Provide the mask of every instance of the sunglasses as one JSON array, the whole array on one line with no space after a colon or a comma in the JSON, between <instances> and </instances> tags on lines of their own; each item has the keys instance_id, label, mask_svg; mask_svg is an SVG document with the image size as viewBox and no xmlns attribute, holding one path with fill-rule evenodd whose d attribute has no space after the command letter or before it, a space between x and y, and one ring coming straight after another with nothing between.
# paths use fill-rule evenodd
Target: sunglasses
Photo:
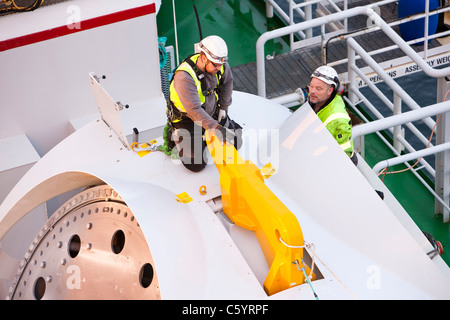
<instances>
[{"instance_id":1,"label":"sunglasses","mask_svg":"<svg viewBox=\"0 0 450 320\"><path fill-rule=\"evenodd\" d=\"M331 77L323 74L316 70L316 71L313 72L312 76L317 77L322 77L326 79L331 81L336 82L336 77L334 78Z\"/></svg>"},{"instance_id":2,"label":"sunglasses","mask_svg":"<svg viewBox=\"0 0 450 320\"><path fill-rule=\"evenodd\" d=\"M221 67L223 65L221 64L215 63L209 60L207 61L212 64L216 69Z\"/></svg>"}]
</instances>

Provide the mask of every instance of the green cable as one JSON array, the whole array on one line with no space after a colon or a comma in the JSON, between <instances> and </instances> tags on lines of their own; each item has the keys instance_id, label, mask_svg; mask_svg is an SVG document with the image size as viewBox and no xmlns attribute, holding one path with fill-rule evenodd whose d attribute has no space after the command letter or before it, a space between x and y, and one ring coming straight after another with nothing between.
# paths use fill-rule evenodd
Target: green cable
<instances>
[{"instance_id":1,"label":"green cable","mask_svg":"<svg viewBox=\"0 0 450 320\"><path fill-rule=\"evenodd\" d=\"M172 157L172 159L178 159L179 157L177 150L169 147L169 143L168 132L170 128L170 126L168 122L167 122L163 132L163 136L164 144L159 146L158 145L158 150L163 152L167 155Z\"/></svg>"}]
</instances>

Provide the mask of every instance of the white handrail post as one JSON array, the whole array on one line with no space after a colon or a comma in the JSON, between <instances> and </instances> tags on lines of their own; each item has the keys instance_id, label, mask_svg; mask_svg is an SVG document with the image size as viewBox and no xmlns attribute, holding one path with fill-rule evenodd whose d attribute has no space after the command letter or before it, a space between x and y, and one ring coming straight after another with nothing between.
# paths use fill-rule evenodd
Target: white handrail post
<instances>
[{"instance_id":1,"label":"white handrail post","mask_svg":"<svg viewBox=\"0 0 450 320\"><path fill-rule=\"evenodd\" d=\"M435 174L435 191L444 202L448 205L450 201L450 150L445 151L436 155ZM446 112L441 114L436 130L436 145L450 142L450 112ZM450 101L450 81L446 77L438 78L438 84L437 93L438 101ZM443 216L443 222L447 222L450 221L450 213L440 202L436 201L435 204L435 214L441 213Z\"/></svg>"},{"instance_id":2,"label":"white handrail post","mask_svg":"<svg viewBox=\"0 0 450 320\"><path fill-rule=\"evenodd\" d=\"M348 18L345 18L344 21L344 32L348 32ZM344 11L348 10L348 0L344 0Z\"/></svg>"},{"instance_id":3,"label":"white handrail post","mask_svg":"<svg viewBox=\"0 0 450 320\"><path fill-rule=\"evenodd\" d=\"M306 6L304 10L305 14L305 20L308 21L312 20L312 4L308 4L310 5ZM306 30L306 38L308 39L313 37L313 29L311 28L307 29Z\"/></svg>"},{"instance_id":4,"label":"white handrail post","mask_svg":"<svg viewBox=\"0 0 450 320\"><path fill-rule=\"evenodd\" d=\"M262 35L257 41L256 46L256 54L257 76L257 94L265 99L266 95L266 88L265 69L265 65L264 46L266 42Z\"/></svg>"},{"instance_id":5,"label":"white handrail post","mask_svg":"<svg viewBox=\"0 0 450 320\"><path fill-rule=\"evenodd\" d=\"M424 60L428 59L427 58L428 52L428 43L429 25L429 0L426 0L425 5L425 12L424 31L424 39L425 37L424 46Z\"/></svg>"},{"instance_id":6,"label":"white handrail post","mask_svg":"<svg viewBox=\"0 0 450 320\"><path fill-rule=\"evenodd\" d=\"M349 45L347 49L348 51L348 96L353 108L357 100L357 98L355 94L352 90L354 86L356 90L358 87L356 80L356 74L354 70L355 64L355 56L356 58L355 50L350 46Z\"/></svg>"},{"instance_id":7,"label":"white handrail post","mask_svg":"<svg viewBox=\"0 0 450 320\"><path fill-rule=\"evenodd\" d=\"M325 65L327 64L327 52L325 34L325 25L322 25L321 28L321 48L322 64Z\"/></svg>"},{"instance_id":8,"label":"white handrail post","mask_svg":"<svg viewBox=\"0 0 450 320\"><path fill-rule=\"evenodd\" d=\"M294 20L293 11L294 0L289 0L289 25L293 25L294 24ZM290 48L291 52L293 50L294 42L294 33L291 33L289 34L290 38Z\"/></svg>"},{"instance_id":9,"label":"white handrail post","mask_svg":"<svg viewBox=\"0 0 450 320\"><path fill-rule=\"evenodd\" d=\"M354 91L359 90L357 81L356 80L356 73L354 70L355 66L356 55L355 50L350 46L347 47L348 57L348 86L347 90L348 94L348 100L350 101L351 107L355 108L356 103L358 98ZM353 137L354 147L357 152L365 159L365 139L364 135L362 135L358 137Z\"/></svg>"},{"instance_id":10,"label":"white handrail post","mask_svg":"<svg viewBox=\"0 0 450 320\"><path fill-rule=\"evenodd\" d=\"M273 7L268 0L265 1L266 5L266 17L269 18L273 18Z\"/></svg>"},{"instance_id":11,"label":"white handrail post","mask_svg":"<svg viewBox=\"0 0 450 320\"><path fill-rule=\"evenodd\" d=\"M398 125L394 127L393 132L393 145L396 151L399 153L405 148L398 138L398 136L400 136L404 137L403 131L401 125ZM394 104L393 109L393 115L397 115L402 113L402 101L400 97L394 92L394 96L393 100Z\"/></svg>"}]
</instances>

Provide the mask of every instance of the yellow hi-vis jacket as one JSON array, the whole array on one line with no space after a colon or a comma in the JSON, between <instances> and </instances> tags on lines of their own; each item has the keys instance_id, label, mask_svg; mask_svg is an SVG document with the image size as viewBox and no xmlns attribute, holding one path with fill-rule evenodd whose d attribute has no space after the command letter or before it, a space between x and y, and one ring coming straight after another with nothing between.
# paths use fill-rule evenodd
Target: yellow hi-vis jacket
<instances>
[{"instance_id":1,"label":"yellow hi-vis jacket","mask_svg":"<svg viewBox=\"0 0 450 320\"><path fill-rule=\"evenodd\" d=\"M224 67L222 64L221 70L216 75L217 80L217 84L213 92L204 92L202 88L202 84L200 78L199 80L198 74L188 62L184 61L178 67L175 72L180 71L185 71L194 79L197 89L200 100L202 104L206 101L205 95L214 94L217 102L218 97L216 90L220 82L220 78L224 71ZM170 85L170 96L169 98L178 111L182 114L186 115L186 109L182 104L176 91L174 87L173 80ZM186 59L191 59L195 65L200 54L196 54ZM172 122L176 122L180 121L182 117L180 116L172 119Z\"/></svg>"},{"instance_id":2,"label":"yellow hi-vis jacket","mask_svg":"<svg viewBox=\"0 0 450 320\"><path fill-rule=\"evenodd\" d=\"M320 110L317 114L319 118L324 124L336 140L340 146L347 154L351 158L353 151L352 130L351 119L346 110L345 105L343 101L341 96L336 95L334 99L325 107Z\"/></svg>"}]
</instances>

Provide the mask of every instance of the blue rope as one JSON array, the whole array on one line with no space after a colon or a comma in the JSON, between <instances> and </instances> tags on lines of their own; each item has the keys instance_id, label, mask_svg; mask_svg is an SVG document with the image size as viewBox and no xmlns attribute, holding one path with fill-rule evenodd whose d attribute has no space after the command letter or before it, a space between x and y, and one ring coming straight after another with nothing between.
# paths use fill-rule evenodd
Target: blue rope
<instances>
[{"instance_id":1,"label":"blue rope","mask_svg":"<svg viewBox=\"0 0 450 320\"><path fill-rule=\"evenodd\" d=\"M316 300L319 300L319 298L315 292L315 291L309 278L306 273L305 268L303 267L300 269L298 260L295 260L294 263L296 264L297 268L297 269L302 271L305 277L306 282L308 283L314 295ZM303 259L302 261L302 262L304 266Z\"/></svg>"}]
</instances>

